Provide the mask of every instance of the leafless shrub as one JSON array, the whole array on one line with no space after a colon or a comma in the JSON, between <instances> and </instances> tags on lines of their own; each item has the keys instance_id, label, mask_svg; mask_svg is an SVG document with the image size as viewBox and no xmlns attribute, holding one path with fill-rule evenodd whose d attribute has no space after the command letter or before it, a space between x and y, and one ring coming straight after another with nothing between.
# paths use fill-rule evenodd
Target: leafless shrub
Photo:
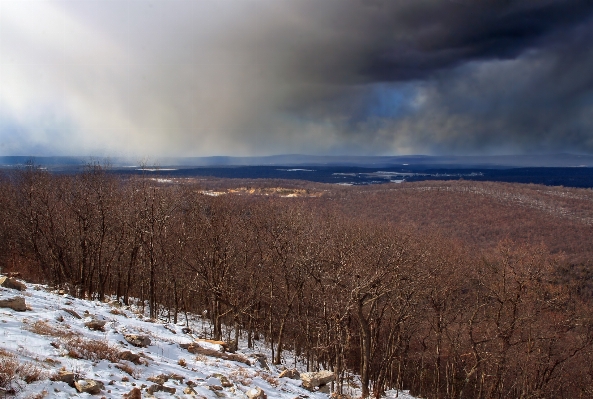
<instances>
[{"instance_id":1,"label":"leafless shrub","mask_svg":"<svg viewBox=\"0 0 593 399\"><path fill-rule=\"evenodd\" d=\"M44 379L48 377L48 372L38 365L28 362L20 362L16 356L5 350L0 349L0 389L6 393L15 393L19 388L17 381L21 380L26 382L27 384Z\"/></svg>"},{"instance_id":2,"label":"leafless shrub","mask_svg":"<svg viewBox=\"0 0 593 399\"><path fill-rule=\"evenodd\" d=\"M112 308L110 311L111 314L118 315L127 316L125 312L120 310L116 308Z\"/></svg>"},{"instance_id":3,"label":"leafless shrub","mask_svg":"<svg viewBox=\"0 0 593 399\"><path fill-rule=\"evenodd\" d=\"M43 380L49 377L48 371L37 365L32 363L22 363L17 367L16 372L22 380L29 384L33 382Z\"/></svg>"},{"instance_id":4,"label":"leafless shrub","mask_svg":"<svg viewBox=\"0 0 593 399\"><path fill-rule=\"evenodd\" d=\"M115 365L115 367L123 371L129 375L138 380L141 376L141 372L135 368L127 364L119 363Z\"/></svg>"},{"instance_id":5,"label":"leafless shrub","mask_svg":"<svg viewBox=\"0 0 593 399\"><path fill-rule=\"evenodd\" d=\"M236 371L232 371L228 376L229 379L238 384L240 384L244 386L251 386L252 382L251 375L245 368L239 367Z\"/></svg>"},{"instance_id":6,"label":"leafless shrub","mask_svg":"<svg viewBox=\"0 0 593 399\"><path fill-rule=\"evenodd\" d=\"M105 359L115 363L119 361L119 350L111 345L105 340L90 340L78 337L74 337L64 341L64 346L68 353L68 356L79 359L85 359L93 361L97 361Z\"/></svg>"},{"instance_id":7,"label":"leafless shrub","mask_svg":"<svg viewBox=\"0 0 593 399\"><path fill-rule=\"evenodd\" d=\"M26 325L24 328L27 330L39 335L49 336L63 338L70 338L76 335L76 334L70 331L56 328L47 323L47 321L38 320L31 325Z\"/></svg>"},{"instance_id":8,"label":"leafless shrub","mask_svg":"<svg viewBox=\"0 0 593 399\"><path fill-rule=\"evenodd\" d=\"M18 377L17 370L19 366L19 363L15 356L3 350L0 350L0 389L7 393L14 393L16 389L15 384Z\"/></svg>"}]
</instances>

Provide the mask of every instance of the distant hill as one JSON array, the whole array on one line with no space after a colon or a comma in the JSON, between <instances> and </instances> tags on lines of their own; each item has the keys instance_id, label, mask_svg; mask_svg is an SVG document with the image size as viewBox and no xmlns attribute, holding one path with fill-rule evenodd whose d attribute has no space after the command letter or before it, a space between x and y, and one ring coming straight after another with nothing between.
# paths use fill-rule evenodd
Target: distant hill
<instances>
[{"instance_id":1,"label":"distant hill","mask_svg":"<svg viewBox=\"0 0 593 399\"><path fill-rule=\"evenodd\" d=\"M26 164L31 161L38 165L49 167L64 167L81 166L93 162L108 163L116 167L131 166L137 166L144 162L148 166L157 166L164 167L169 166L188 167L211 166L301 166L305 165L386 167L391 166L406 166L438 168L478 167L499 168L522 167L593 167L593 155L560 154L532 155L472 156L435 156L417 155L395 156L326 156L291 154L280 155L247 157L215 156L205 157L160 157L152 159L142 160L138 158L73 156L69 157L0 156L0 167L12 167Z\"/></svg>"}]
</instances>

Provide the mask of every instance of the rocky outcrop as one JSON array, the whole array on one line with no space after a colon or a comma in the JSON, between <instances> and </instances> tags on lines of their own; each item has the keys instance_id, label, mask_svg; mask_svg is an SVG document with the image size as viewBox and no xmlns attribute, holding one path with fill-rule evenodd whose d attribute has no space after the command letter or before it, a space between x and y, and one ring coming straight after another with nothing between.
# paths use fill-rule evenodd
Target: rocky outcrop
<instances>
[{"instance_id":1,"label":"rocky outcrop","mask_svg":"<svg viewBox=\"0 0 593 399\"><path fill-rule=\"evenodd\" d=\"M0 307L3 308L8 308L17 311L22 312L27 310L26 302L24 297L14 297L12 298L4 299L0 300Z\"/></svg>"},{"instance_id":2,"label":"rocky outcrop","mask_svg":"<svg viewBox=\"0 0 593 399\"><path fill-rule=\"evenodd\" d=\"M184 349L191 353L196 354L219 358L221 359L235 361L243 363L247 365L251 365L251 362L245 356L238 354L222 352L217 350L211 349L207 349L196 343L192 343L188 344L182 343L178 345Z\"/></svg>"},{"instance_id":3,"label":"rocky outcrop","mask_svg":"<svg viewBox=\"0 0 593 399\"><path fill-rule=\"evenodd\" d=\"M104 389L104 385L102 382L90 379L83 380L79 380L74 383L76 390L81 393L98 394Z\"/></svg>"},{"instance_id":4,"label":"rocky outcrop","mask_svg":"<svg viewBox=\"0 0 593 399\"><path fill-rule=\"evenodd\" d=\"M71 372L69 372L65 370L61 370L57 375L53 377L53 380L67 383L69 386L74 387L75 378L75 374Z\"/></svg>"},{"instance_id":5,"label":"rocky outcrop","mask_svg":"<svg viewBox=\"0 0 593 399\"><path fill-rule=\"evenodd\" d=\"M107 322L104 320L101 320L93 319L85 323L85 326L90 329L96 331L104 331L104 327Z\"/></svg>"},{"instance_id":6,"label":"rocky outcrop","mask_svg":"<svg viewBox=\"0 0 593 399\"><path fill-rule=\"evenodd\" d=\"M140 355L132 353L131 351L122 351L119 356L121 360L126 360L138 365L143 363Z\"/></svg>"},{"instance_id":7,"label":"rocky outcrop","mask_svg":"<svg viewBox=\"0 0 593 399\"><path fill-rule=\"evenodd\" d=\"M213 377L218 378L220 381L220 385L225 388L232 387L233 385L227 377L221 374L214 374Z\"/></svg>"},{"instance_id":8,"label":"rocky outcrop","mask_svg":"<svg viewBox=\"0 0 593 399\"><path fill-rule=\"evenodd\" d=\"M176 389L172 387L166 387L162 385L158 384L152 384L147 390L148 393L152 395L156 392L163 392L171 394L171 395L176 393Z\"/></svg>"},{"instance_id":9,"label":"rocky outcrop","mask_svg":"<svg viewBox=\"0 0 593 399\"><path fill-rule=\"evenodd\" d=\"M266 394L260 387L255 387L257 388L252 388L245 393L249 399L267 399L267 395Z\"/></svg>"},{"instance_id":10,"label":"rocky outcrop","mask_svg":"<svg viewBox=\"0 0 593 399\"><path fill-rule=\"evenodd\" d=\"M196 339L195 342L199 345L207 349L212 349L217 350L223 352L229 351L230 346L229 345L229 344L223 341L212 340L208 339Z\"/></svg>"},{"instance_id":11,"label":"rocky outcrop","mask_svg":"<svg viewBox=\"0 0 593 399\"><path fill-rule=\"evenodd\" d=\"M26 289L26 285L20 282L13 278L5 276L1 276L3 277L0 277L0 286L5 288L12 289L20 291L25 291Z\"/></svg>"},{"instance_id":12,"label":"rocky outcrop","mask_svg":"<svg viewBox=\"0 0 593 399\"><path fill-rule=\"evenodd\" d=\"M134 388L128 393L123 395L123 398L126 399L142 399L142 396L141 391L138 387Z\"/></svg>"},{"instance_id":13,"label":"rocky outcrop","mask_svg":"<svg viewBox=\"0 0 593 399\"><path fill-rule=\"evenodd\" d=\"M127 334L123 336L127 342L137 347L146 347L150 345L151 341L149 337L145 335L133 334Z\"/></svg>"},{"instance_id":14,"label":"rocky outcrop","mask_svg":"<svg viewBox=\"0 0 593 399\"><path fill-rule=\"evenodd\" d=\"M295 369L287 369L283 371L282 371L278 377L281 378L300 379L300 373Z\"/></svg>"},{"instance_id":15,"label":"rocky outcrop","mask_svg":"<svg viewBox=\"0 0 593 399\"><path fill-rule=\"evenodd\" d=\"M330 382L335 380L335 375L332 371L323 370L325 371L303 373L299 376L302 382L302 386L308 390L312 391L321 386L325 385Z\"/></svg>"},{"instance_id":16,"label":"rocky outcrop","mask_svg":"<svg viewBox=\"0 0 593 399\"><path fill-rule=\"evenodd\" d=\"M169 376L163 374L156 376L148 377L147 380L154 383L158 385L162 385L169 380Z\"/></svg>"},{"instance_id":17,"label":"rocky outcrop","mask_svg":"<svg viewBox=\"0 0 593 399\"><path fill-rule=\"evenodd\" d=\"M75 318L78 319L82 319L82 317L75 311L71 309L65 308L61 309Z\"/></svg>"}]
</instances>

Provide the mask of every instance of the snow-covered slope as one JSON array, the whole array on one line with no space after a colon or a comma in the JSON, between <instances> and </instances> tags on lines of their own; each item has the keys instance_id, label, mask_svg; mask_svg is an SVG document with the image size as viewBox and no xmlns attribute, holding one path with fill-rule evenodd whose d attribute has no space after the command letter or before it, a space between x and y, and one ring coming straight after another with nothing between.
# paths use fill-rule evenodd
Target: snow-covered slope
<instances>
[{"instance_id":1,"label":"snow-covered slope","mask_svg":"<svg viewBox=\"0 0 593 399\"><path fill-rule=\"evenodd\" d=\"M134 307L122 307L115 303L81 300L50 290L46 286L27 284L27 290L21 291L0 287L0 300L24 296L29 311L20 312L0 307L0 388L13 389L17 398L51 398L91 397L90 393L79 393L76 388L58 379L68 380L68 373L74 374L75 380L93 380L103 384L103 389L94 396L107 398L138 397L129 393L135 388L139 388L142 396L191 398L196 397L210 398L235 397L246 398L255 394L258 387L270 398L327 398L328 394L306 390L299 379L279 378L280 369L257 360L268 353L263 343L254 349L241 348L234 354L218 353L218 346L206 343L199 344L206 349L191 352L184 348L210 327L199 317L191 318L188 322L191 333L186 328L185 320L177 325L147 319ZM150 346L136 347L125 340L127 334L138 334L150 338ZM89 328L90 322L98 322L96 328L103 324L102 331ZM400 391L399 398L412 398ZM397 392L390 392L388 396L396 396Z\"/></svg>"}]
</instances>

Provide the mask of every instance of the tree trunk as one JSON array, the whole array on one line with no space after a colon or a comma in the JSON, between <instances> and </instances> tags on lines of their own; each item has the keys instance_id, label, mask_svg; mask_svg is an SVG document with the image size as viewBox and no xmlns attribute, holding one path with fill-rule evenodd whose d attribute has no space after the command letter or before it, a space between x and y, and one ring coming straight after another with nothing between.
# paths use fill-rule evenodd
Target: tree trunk
<instances>
[{"instance_id":1,"label":"tree trunk","mask_svg":"<svg viewBox=\"0 0 593 399\"><path fill-rule=\"evenodd\" d=\"M362 397L365 398L369 396L370 368L371 346L371 334L370 327L367 320L364 318L363 311L363 304L360 299L356 304L356 309L359 322L361 342L361 381Z\"/></svg>"}]
</instances>

